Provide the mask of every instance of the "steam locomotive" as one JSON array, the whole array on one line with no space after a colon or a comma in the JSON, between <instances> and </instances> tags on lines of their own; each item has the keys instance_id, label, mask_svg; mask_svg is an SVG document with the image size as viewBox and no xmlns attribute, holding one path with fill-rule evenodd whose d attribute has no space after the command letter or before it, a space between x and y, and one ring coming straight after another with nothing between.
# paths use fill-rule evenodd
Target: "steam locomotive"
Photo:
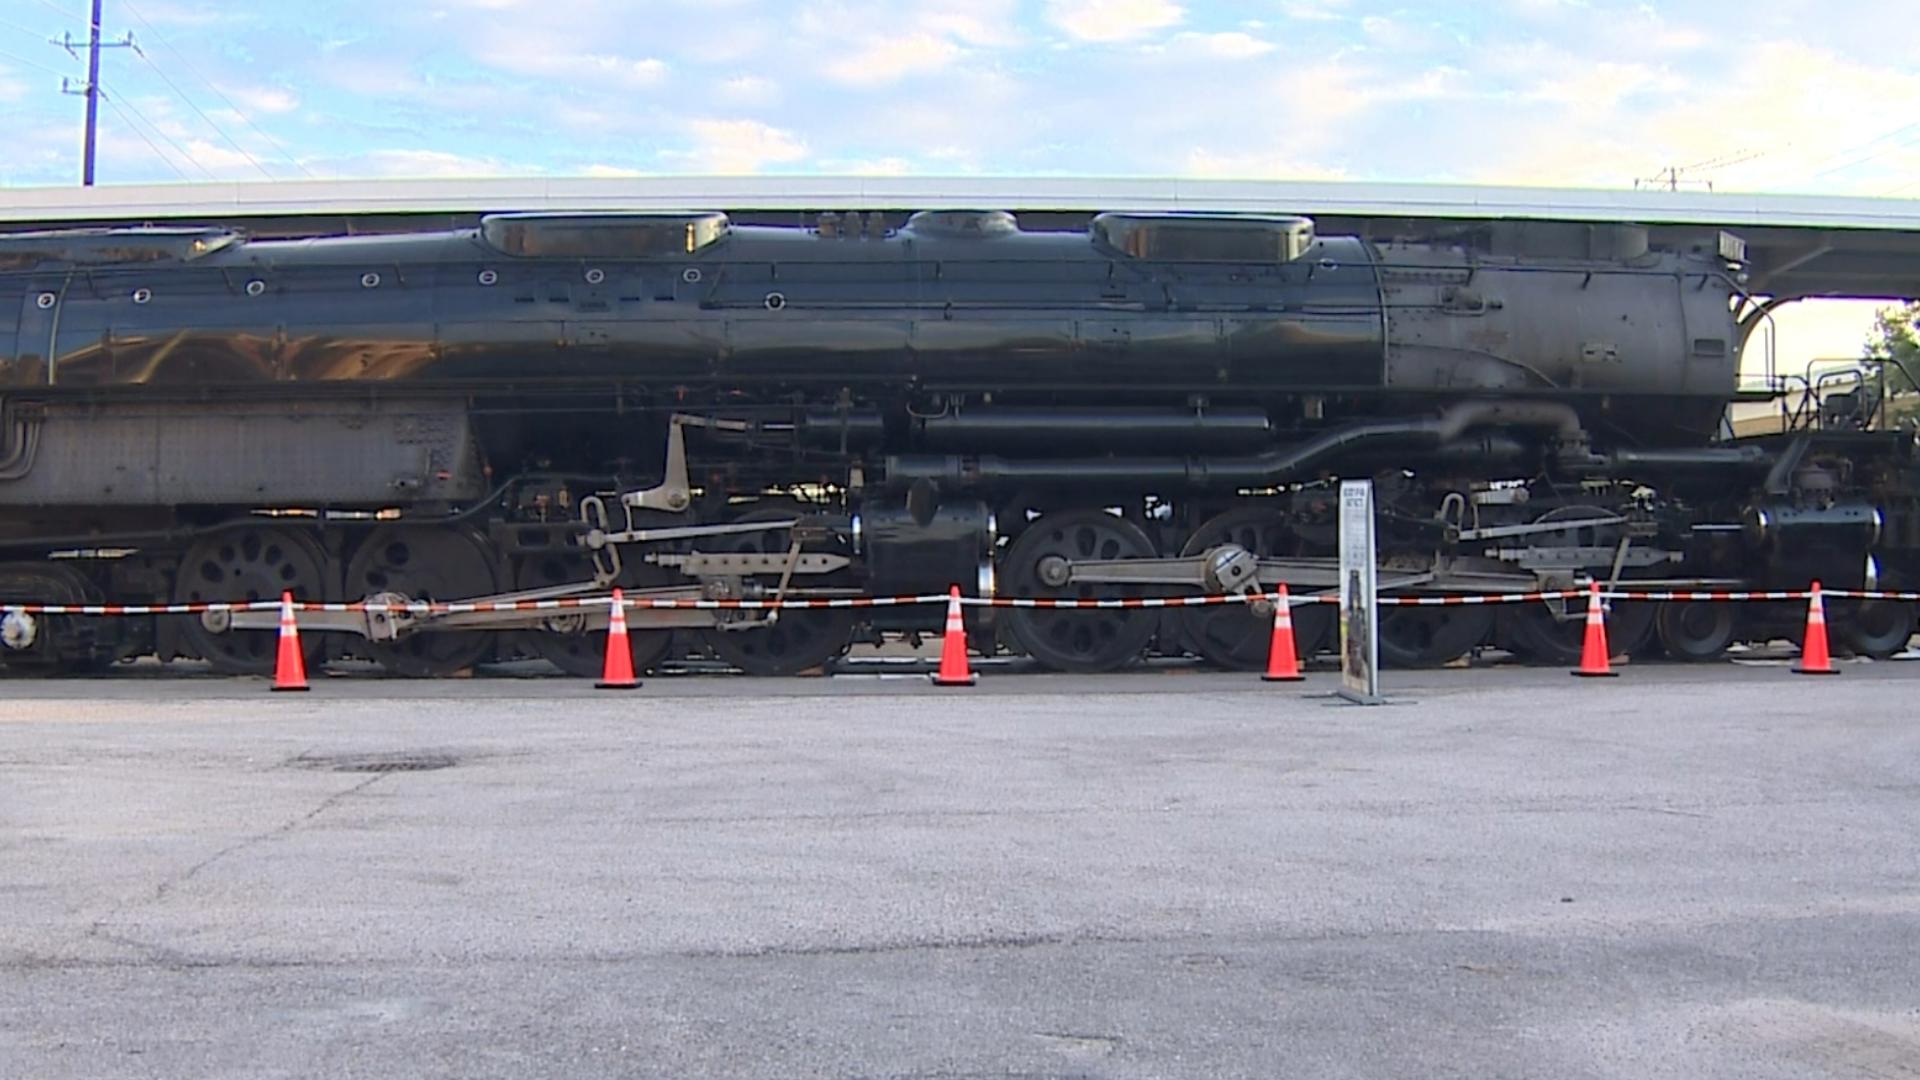
<instances>
[{"instance_id":1,"label":"steam locomotive","mask_svg":"<svg viewBox=\"0 0 1920 1080\"><path fill-rule=\"evenodd\" d=\"M805 227L737 225L724 214L492 214L473 229L271 241L216 227L41 231L0 236L0 602L187 602L249 599L534 600L628 593L664 597L808 598L946 591L1027 596L1157 596L1334 588L1336 479L1377 479L1383 585L1402 592L1529 592L1582 580L1713 587L1912 585L1920 566L1913 438L1878 428L1869 395L1833 395L1803 422L1755 440L1722 437L1750 312L1738 239L1716 231L1655 247L1641 227L1498 222L1413 241L1318 235L1309 219L1264 215L1104 212L1082 231L1030 231L1005 211L822 214ZM975 635L1057 670L1107 671L1157 649L1245 669L1263 661L1269 608L1261 602L1177 609L973 611ZM492 657L541 656L572 672L597 671L605 640L604 608L448 614L337 612L306 640L314 654L364 656L407 675L446 674ZM643 669L680 647L765 675L816 668L861 640L934 629L940 611L900 609L635 610L632 648ZM9 613L0 629L0 662L25 670L88 668L134 654L203 657L224 672L264 671L272 656L271 615L225 612L110 621ZM1390 608L1379 625L1387 664L1440 665L1489 643L1555 661L1578 650L1578 603ZM1792 625L1786 613L1705 604L1621 605L1611 617L1615 644L1698 659ZM1870 654L1900 649L1915 626L1907 605L1861 602L1832 613L1841 641ZM1313 604L1296 618L1303 653L1325 646L1332 614Z\"/></svg>"}]
</instances>

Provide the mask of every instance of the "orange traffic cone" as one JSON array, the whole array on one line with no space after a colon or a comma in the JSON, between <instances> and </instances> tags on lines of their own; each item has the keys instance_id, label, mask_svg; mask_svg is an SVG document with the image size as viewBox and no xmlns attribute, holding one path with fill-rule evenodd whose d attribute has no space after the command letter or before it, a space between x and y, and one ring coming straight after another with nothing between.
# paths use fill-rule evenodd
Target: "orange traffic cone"
<instances>
[{"instance_id":1,"label":"orange traffic cone","mask_svg":"<svg viewBox=\"0 0 1920 1080\"><path fill-rule=\"evenodd\" d=\"M642 685L634 670L622 590L616 587L611 594L607 643L602 678L594 684L597 689L634 689Z\"/></svg>"},{"instance_id":2,"label":"orange traffic cone","mask_svg":"<svg viewBox=\"0 0 1920 1080\"><path fill-rule=\"evenodd\" d=\"M1820 584L1816 579L1811 585L1806 628L1800 661L1791 668L1796 673L1826 675L1836 675L1840 673L1831 661L1825 616Z\"/></svg>"},{"instance_id":3,"label":"orange traffic cone","mask_svg":"<svg viewBox=\"0 0 1920 1080\"><path fill-rule=\"evenodd\" d=\"M1601 584L1597 580L1590 583L1589 604L1587 610L1582 654L1579 665L1571 674L1580 677L1615 677L1618 673L1611 670L1604 620L1604 605L1601 595Z\"/></svg>"},{"instance_id":4,"label":"orange traffic cone","mask_svg":"<svg viewBox=\"0 0 1920 1080\"><path fill-rule=\"evenodd\" d=\"M974 686L978 677L971 672L967 652L966 633L963 620L960 588L955 584L950 590L939 667L932 679L933 684L939 686Z\"/></svg>"},{"instance_id":5,"label":"orange traffic cone","mask_svg":"<svg viewBox=\"0 0 1920 1080\"><path fill-rule=\"evenodd\" d=\"M1281 582L1275 595L1270 648L1266 672L1262 677L1266 682L1289 682L1302 681L1304 677L1299 668L1287 586Z\"/></svg>"},{"instance_id":6,"label":"orange traffic cone","mask_svg":"<svg viewBox=\"0 0 1920 1080\"><path fill-rule=\"evenodd\" d=\"M294 691L298 692L310 690L305 673L304 657L299 638L291 591L283 591L280 607L278 634L278 649L274 682L270 690L278 692Z\"/></svg>"}]
</instances>

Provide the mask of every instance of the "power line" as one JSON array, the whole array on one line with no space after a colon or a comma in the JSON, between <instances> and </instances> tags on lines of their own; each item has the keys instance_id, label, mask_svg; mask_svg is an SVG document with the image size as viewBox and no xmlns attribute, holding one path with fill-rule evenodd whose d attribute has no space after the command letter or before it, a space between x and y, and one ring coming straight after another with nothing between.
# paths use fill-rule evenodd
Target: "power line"
<instances>
[{"instance_id":1,"label":"power line","mask_svg":"<svg viewBox=\"0 0 1920 1080\"><path fill-rule=\"evenodd\" d=\"M68 77L70 73L64 72L6 52L0 52L0 57L47 73L64 77Z\"/></svg>"},{"instance_id":2,"label":"power line","mask_svg":"<svg viewBox=\"0 0 1920 1080\"><path fill-rule=\"evenodd\" d=\"M125 110L129 112L182 157L209 179L219 179L199 161L192 151L166 132L159 124L149 118L134 105L132 100L122 102ZM107 91L103 84L101 89L103 94ZM125 111L121 116L125 119Z\"/></svg>"},{"instance_id":3,"label":"power line","mask_svg":"<svg viewBox=\"0 0 1920 1080\"><path fill-rule=\"evenodd\" d=\"M1791 145L1787 143L1780 147L1751 147L1690 164L1678 166L1678 171L1687 172L1710 168L1722 168L1758 159Z\"/></svg>"},{"instance_id":4,"label":"power line","mask_svg":"<svg viewBox=\"0 0 1920 1080\"><path fill-rule=\"evenodd\" d=\"M157 145L146 134L121 108L117 100L103 91L99 95L108 105L127 125L155 154L165 164L184 181L192 179ZM206 170L188 155L188 160L206 174ZM154 131L164 139L168 137L155 126ZM208 173L209 179L213 177Z\"/></svg>"},{"instance_id":5,"label":"power line","mask_svg":"<svg viewBox=\"0 0 1920 1080\"><path fill-rule=\"evenodd\" d=\"M44 31L37 30L20 23L5 19L0 19L0 26L5 26L30 35L39 40L44 40Z\"/></svg>"},{"instance_id":6,"label":"power line","mask_svg":"<svg viewBox=\"0 0 1920 1080\"><path fill-rule=\"evenodd\" d=\"M189 108L210 126L223 139L269 180L276 179L266 168L181 90L178 86L136 43L132 49Z\"/></svg>"},{"instance_id":7,"label":"power line","mask_svg":"<svg viewBox=\"0 0 1920 1080\"><path fill-rule=\"evenodd\" d=\"M1824 165L1828 162L1848 157L1884 141L1920 127L1920 121L1914 121L1889 130L1865 141L1827 155L1815 164ZM1858 160L1848 162L1812 173L1815 178L1852 168L1887 152L1883 149ZM1897 145L1905 145L1914 140L1906 140Z\"/></svg>"},{"instance_id":8,"label":"power line","mask_svg":"<svg viewBox=\"0 0 1920 1080\"><path fill-rule=\"evenodd\" d=\"M130 13L149 33L159 45L177 58L188 71L227 105L245 124L269 143L290 163L311 179L314 175L281 144L251 119L244 111L222 92L214 82L201 73L185 53L171 45L149 21L127 0L121 0L121 7Z\"/></svg>"},{"instance_id":9,"label":"power line","mask_svg":"<svg viewBox=\"0 0 1920 1080\"><path fill-rule=\"evenodd\" d=\"M1913 136L1885 146L1878 150L1837 166L1814 174L1815 178L1849 170L1896 152L1920 142L1920 132Z\"/></svg>"}]
</instances>

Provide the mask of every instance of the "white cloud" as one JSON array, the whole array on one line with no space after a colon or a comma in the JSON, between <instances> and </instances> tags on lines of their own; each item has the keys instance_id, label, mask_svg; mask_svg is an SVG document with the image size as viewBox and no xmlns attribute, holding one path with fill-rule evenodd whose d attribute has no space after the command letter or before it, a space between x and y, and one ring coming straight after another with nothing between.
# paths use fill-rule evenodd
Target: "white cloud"
<instances>
[{"instance_id":1,"label":"white cloud","mask_svg":"<svg viewBox=\"0 0 1920 1080\"><path fill-rule=\"evenodd\" d=\"M288 113L298 108L301 100L296 94L282 87L245 85L221 83L218 88L236 107L250 115Z\"/></svg>"},{"instance_id":2,"label":"white cloud","mask_svg":"<svg viewBox=\"0 0 1920 1080\"><path fill-rule=\"evenodd\" d=\"M533 10L517 10L510 16L494 15L477 18L473 28L465 32L473 60L497 70L565 85L584 82L627 89L647 89L660 83L668 73L668 63L656 56L622 49L622 34L584 34L573 28L603 23L612 16L578 0L553 0ZM466 0L477 4L486 0ZM649 49L658 42L647 42Z\"/></svg>"},{"instance_id":3,"label":"white cloud","mask_svg":"<svg viewBox=\"0 0 1920 1080\"><path fill-rule=\"evenodd\" d=\"M169 0L144 0L139 6L139 11L147 23L172 26L201 27L217 24L232 25L235 20L254 21L252 16L243 10L229 11L226 5L215 6L196 3L174 3ZM84 12L76 12L75 18L84 28L86 21Z\"/></svg>"},{"instance_id":4,"label":"white cloud","mask_svg":"<svg viewBox=\"0 0 1920 1080\"><path fill-rule=\"evenodd\" d=\"M1185 13L1182 7L1167 0L1048 0L1046 15L1049 22L1075 39L1088 42L1105 43L1128 41L1180 23Z\"/></svg>"},{"instance_id":5,"label":"white cloud","mask_svg":"<svg viewBox=\"0 0 1920 1080\"><path fill-rule=\"evenodd\" d=\"M1212 33L1184 32L1174 35L1167 43L1166 50L1173 53L1228 60L1244 60L1272 52L1276 47L1273 43L1240 31L1229 31Z\"/></svg>"},{"instance_id":6,"label":"white cloud","mask_svg":"<svg viewBox=\"0 0 1920 1080\"><path fill-rule=\"evenodd\" d=\"M686 128L695 141L692 149L669 152L663 155L697 172L717 174L740 174L757 172L769 165L786 164L804 159L807 152L806 144L790 132L753 120L698 119L687 122Z\"/></svg>"},{"instance_id":7,"label":"white cloud","mask_svg":"<svg viewBox=\"0 0 1920 1080\"><path fill-rule=\"evenodd\" d=\"M716 96L722 101L729 104L747 106L760 106L770 104L778 100L781 95L779 85L770 79L755 75L739 75L723 79L719 84Z\"/></svg>"},{"instance_id":8,"label":"white cloud","mask_svg":"<svg viewBox=\"0 0 1920 1080\"><path fill-rule=\"evenodd\" d=\"M821 172L842 175L871 176L902 176L913 172L912 164L904 158L892 156L872 159L829 159L818 162Z\"/></svg>"},{"instance_id":9,"label":"white cloud","mask_svg":"<svg viewBox=\"0 0 1920 1080\"><path fill-rule=\"evenodd\" d=\"M1234 179L1313 180L1334 180L1347 178L1346 170L1293 156L1285 152L1260 150L1241 152L1221 152L1197 148L1188 152L1183 161L1183 174L1203 178Z\"/></svg>"},{"instance_id":10,"label":"white cloud","mask_svg":"<svg viewBox=\"0 0 1920 1080\"><path fill-rule=\"evenodd\" d=\"M595 178L630 178L650 175L647 171L620 166L598 163L592 163L579 170L579 175Z\"/></svg>"},{"instance_id":11,"label":"white cloud","mask_svg":"<svg viewBox=\"0 0 1920 1080\"><path fill-rule=\"evenodd\" d=\"M607 53L572 52L524 47L488 49L476 58L495 68L517 74L547 79L570 80L589 79L630 88L650 87L659 83L667 74L667 63L655 57L631 57Z\"/></svg>"},{"instance_id":12,"label":"white cloud","mask_svg":"<svg viewBox=\"0 0 1920 1080\"><path fill-rule=\"evenodd\" d=\"M951 37L969 46L1006 48L1022 44L1018 28L1018 8L1011 0L915 0L915 23L926 30Z\"/></svg>"},{"instance_id":13,"label":"white cloud","mask_svg":"<svg viewBox=\"0 0 1920 1080\"><path fill-rule=\"evenodd\" d=\"M1750 43L1733 69L1688 77L1667 68L1587 62L1586 71L1564 72L1576 57L1546 51L1533 57L1537 75L1513 96L1527 111L1509 118L1482 152L1483 165L1464 174L1468 179L1619 187L1671 165L1707 164L1683 176L1721 190L1758 189L1877 193L1920 171L1920 143L1871 142L1920 109L1920 75L1795 42ZM1730 114L1743 118L1738 126L1725 123Z\"/></svg>"},{"instance_id":14,"label":"white cloud","mask_svg":"<svg viewBox=\"0 0 1920 1080\"><path fill-rule=\"evenodd\" d=\"M380 149L343 158L306 160L308 167L315 175L344 177L419 178L455 178L523 175L539 172L539 168L505 162L494 158L470 156L435 150L401 149Z\"/></svg>"},{"instance_id":15,"label":"white cloud","mask_svg":"<svg viewBox=\"0 0 1920 1080\"><path fill-rule=\"evenodd\" d=\"M931 73L944 69L962 54L961 48L948 38L930 33L914 33L901 38L877 38L826 65L824 72L835 81L858 86L874 86L894 82L906 76Z\"/></svg>"},{"instance_id":16,"label":"white cloud","mask_svg":"<svg viewBox=\"0 0 1920 1080\"><path fill-rule=\"evenodd\" d=\"M1345 10L1348 0L1288 0L1280 5L1281 15L1293 20L1311 22L1328 22L1345 18Z\"/></svg>"}]
</instances>

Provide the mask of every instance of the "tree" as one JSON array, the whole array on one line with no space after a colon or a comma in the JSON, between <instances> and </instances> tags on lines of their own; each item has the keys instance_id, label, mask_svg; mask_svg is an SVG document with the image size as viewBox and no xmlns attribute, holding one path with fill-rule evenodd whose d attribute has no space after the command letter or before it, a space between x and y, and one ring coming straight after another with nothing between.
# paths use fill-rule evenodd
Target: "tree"
<instances>
[{"instance_id":1,"label":"tree","mask_svg":"<svg viewBox=\"0 0 1920 1080\"><path fill-rule=\"evenodd\" d=\"M1920 426L1920 402L1913 393L1917 388L1914 381L1920 374L1920 317L1920 301L1911 301L1879 309L1865 347L1864 359L1893 362L1885 367L1885 383L1890 400L1886 404L1885 420L1889 427L1912 429Z\"/></svg>"},{"instance_id":2,"label":"tree","mask_svg":"<svg viewBox=\"0 0 1920 1080\"><path fill-rule=\"evenodd\" d=\"M1920 375L1920 330L1915 324L1920 321L1920 301L1911 301L1900 305L1881 308L1876 314L1874 326L1868 337L1864 357L1869 360L1894 360L1905 366L1907 374L1902 375L1899 367L1888 368L1888 387L1896 392L1916 389L1911 379Z\"/></svg>"}]
</instances>

